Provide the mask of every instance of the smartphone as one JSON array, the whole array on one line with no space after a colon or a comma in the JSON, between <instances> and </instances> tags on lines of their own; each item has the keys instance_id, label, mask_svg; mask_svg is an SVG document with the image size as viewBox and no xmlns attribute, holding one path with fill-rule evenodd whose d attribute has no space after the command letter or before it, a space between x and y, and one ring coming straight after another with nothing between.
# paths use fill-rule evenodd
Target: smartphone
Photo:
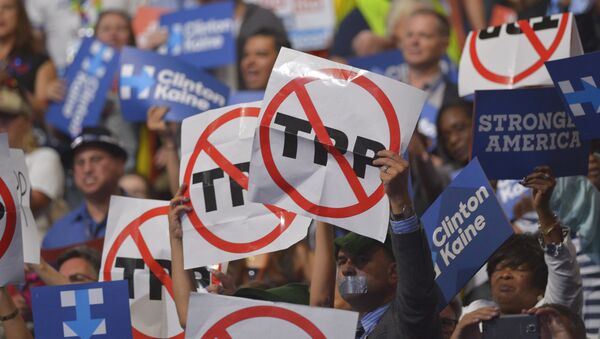
<instances>
[{"instance_id":1,"label":"smartphone","mask_svg":"<svg viewBox=\"0 0 600 339\"><path fill-rule=\"evenodd\" d=\"M504 315L488 321L483 321L483 339L504 339L508 338L513 339L537 339L541 338L540 333L540 325L538 319L535 315L523 314L517 314L515 315Z\"/></svg>"}]
</instances>

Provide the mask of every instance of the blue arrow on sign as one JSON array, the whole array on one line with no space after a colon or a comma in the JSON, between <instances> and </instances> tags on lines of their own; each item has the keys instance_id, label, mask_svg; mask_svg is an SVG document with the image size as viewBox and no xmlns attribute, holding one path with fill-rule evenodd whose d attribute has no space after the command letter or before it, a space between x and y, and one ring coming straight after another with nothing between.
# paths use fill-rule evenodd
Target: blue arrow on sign
<instances>
[{"instance_id":1,"label":"blue arrow on sign","mask_svg":"<svg viewBox=\"0 0 600 339\"><path fill-rule=\"evenodd\" d=\"M105 319L92 319L91 316L90 311L89 290L83 288L83 290L74 290L75 296L76 320L70 321L65 321L64 324L70 328L74 333L82 339L90 339L99 328L105 321Z\"/></svg>"}]
</instances>

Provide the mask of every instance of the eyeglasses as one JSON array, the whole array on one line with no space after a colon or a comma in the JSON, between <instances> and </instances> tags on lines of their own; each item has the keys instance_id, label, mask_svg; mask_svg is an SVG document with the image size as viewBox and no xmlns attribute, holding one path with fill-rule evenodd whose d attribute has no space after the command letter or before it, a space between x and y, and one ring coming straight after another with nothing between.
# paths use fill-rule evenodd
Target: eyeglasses
<instances>
[{"instance_id":1,"label":"eyeglasses","mask_svg":"<svg viewBox=\"0 0 600 339\"><path fill-rule=\"evenodd\" d=\"M78 273L74 273L76 274L69 275L68 278L71 283L75 283L88 282L96 281L97 279L92 278L84 274Z\"/></svg>"}]
</instances>

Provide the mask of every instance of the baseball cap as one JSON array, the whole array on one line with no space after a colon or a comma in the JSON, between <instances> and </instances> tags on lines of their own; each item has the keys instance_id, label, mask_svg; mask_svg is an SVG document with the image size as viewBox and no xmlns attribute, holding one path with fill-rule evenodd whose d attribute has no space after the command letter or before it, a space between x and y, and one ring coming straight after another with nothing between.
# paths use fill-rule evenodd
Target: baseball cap
<instances>
[{"instance_id":1,"label":"baseball cap","mask_svg":"<svg viewBox=\"0 0 600 339\"><path fill-rule=\"evenodd\" d=\"M256 288L240 288L233 296L257 300L260 300L276 302L283 302L304 305L308 305L310 300L308 285L301 283L290 283L283 286L264 290Z\"/></svg>"},{"instance_id":2,"label":"baseball cap","mask_svg":"<svg viewBox=\"0 0 600 339\"><path fill-rule=\"evenodd\" d=\"M339 250L343 248L346 251L353 255L358 255L363 254L373 247L377 246L382 247L387 250L393 255L391 240L391 236L387 236L385 242L383 243L380 242L371 238L366 237L353 232L351 232L342 237L339 237L334 240L335 250L336 255Z\"/></svg>"},{"instance_id":3,"label":"baseball cap","mask_svg":"<svg viewBox=\"0 0 600 339\"><path fill-rule=\"evenodd\" d=\"M127 159L127 153L117 138L113 136L111 132L104 127L98 126L96 127L85 127L79 135L72 140L71 145L72 156L74 157L78 152L85 148L92 147L103 149L118 158Z\"/></svg>"}]
</instances>

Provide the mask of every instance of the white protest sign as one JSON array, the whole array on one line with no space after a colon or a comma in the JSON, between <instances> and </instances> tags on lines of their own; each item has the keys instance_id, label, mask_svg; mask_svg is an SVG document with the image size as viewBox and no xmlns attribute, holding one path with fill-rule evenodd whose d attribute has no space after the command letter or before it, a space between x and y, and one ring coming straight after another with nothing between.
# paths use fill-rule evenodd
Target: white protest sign
<instances>
[{"instance_id":1,"label":"white protest sign","mask_svg":"<svg viewBox=\"0 0 600 339\"><path fill-rule=\"evenodd\" d=\"M29 176L29 171L27 167L23 151L19 149L10 149L10 158L16 183L15 189L17 194L18 204L19 205L23 246L23 252L24 262L35 264L40 264L40 240L37 225L30 206L31 194L31 182Z\"/></svg>"},{"instance_id":2,"label":"white protest sign","mask_svg":"<svg viewBox=\"0 0 600 339\"><path fill-rule=\"evenodd\" d=\"M334 35L335 23L335 12L333 0L249 0L248 2L255 3L272 10L277 16L281 18L288 34L292 47L299 50L307 51L327 49Z\"/></svg>"},{"instance_id":3,"label":"white protest sign","mask_svg":"<svg viewBox=\"0 0 600 339\"><path fill-rule=\"evenodd\" d=\"M380 179L380 169L371 165L376 153L384 148L403 154L409 142L426 97L425 92L386 77L288 49L281 49L267 87L254 139L250 171L249 193L252 201L271 204L356 232L383 242L386 236L389 217L389 203Z\"/></svg>"},{"instance_id":4,"label":"white protest sign","mask_svg":"<svg viewBox=\"0 0 600 339\"><path fill-rule=\"evenodd\" d=\"M310 219L283 210L277 207L253 203L247 198L248 173L252 148L252 141L260 109L260 102L236 105L213 110L187 118L183 121L182 130L180 181L187 184L193 210L182 219L184 255L184 265L186 269L239 259L262 253L284 249L299 241L306 236Z\"/></svg>"},{"instance_id":5,"label":"white protest sign","mask_svg":"<svg viewBox=\"0 0 600 339\"><path fill-rule=\"evenodd\" d=\"M209 294L192 293L190 297L186 330L186 338L277 338L313 338L317 339L334 338L354 338L358 319L358 313L354 312L324 308L311 307L292 304L253 300L239 297L231 297Z\"/></svg>"},{"instance_id":6,"label":"white protest sign","mask_svg":"<svg viewBox=\"0 0 600 339\"><path fill-rule=\"evenodd\" d=\"M171 260L168 225L168 201L138 199L125 197L111 196L102 260L100 281L128 280L132 327L134 338L162 338L169 339L182 338L183 332L179 323L173 299L172 282L170 276Z\"/></svg>"},{"instance_id":7,"label":"white protest sign","mask_svg":"<svg viewBox=\"0 0 600 339\"><path fill-rule=\"evenodd\" d=\"M16 283L24 281L23 258L23 247L20 222L19 203L16 190L17 184L11 165L10 152L7 139L6 134L0 134L0 286L4 286L8 283Z\"/></svg>"},{"instance_id":8,"label":"white protest sign","mask_svg":"<svg viewBox=\"0 0 600 339\"><path fill-rule=\"evenodd\" d=\"M552 80L544 65L546 61L583 54L579 36L573 15L569 13L564 13L545 17L538 17L507 24L469 33L463 51L459 68L459 94L463 96L471 94L476 90L493 89L505 89L538 85L552 85Z\"/></svg>"}]
</instances>

